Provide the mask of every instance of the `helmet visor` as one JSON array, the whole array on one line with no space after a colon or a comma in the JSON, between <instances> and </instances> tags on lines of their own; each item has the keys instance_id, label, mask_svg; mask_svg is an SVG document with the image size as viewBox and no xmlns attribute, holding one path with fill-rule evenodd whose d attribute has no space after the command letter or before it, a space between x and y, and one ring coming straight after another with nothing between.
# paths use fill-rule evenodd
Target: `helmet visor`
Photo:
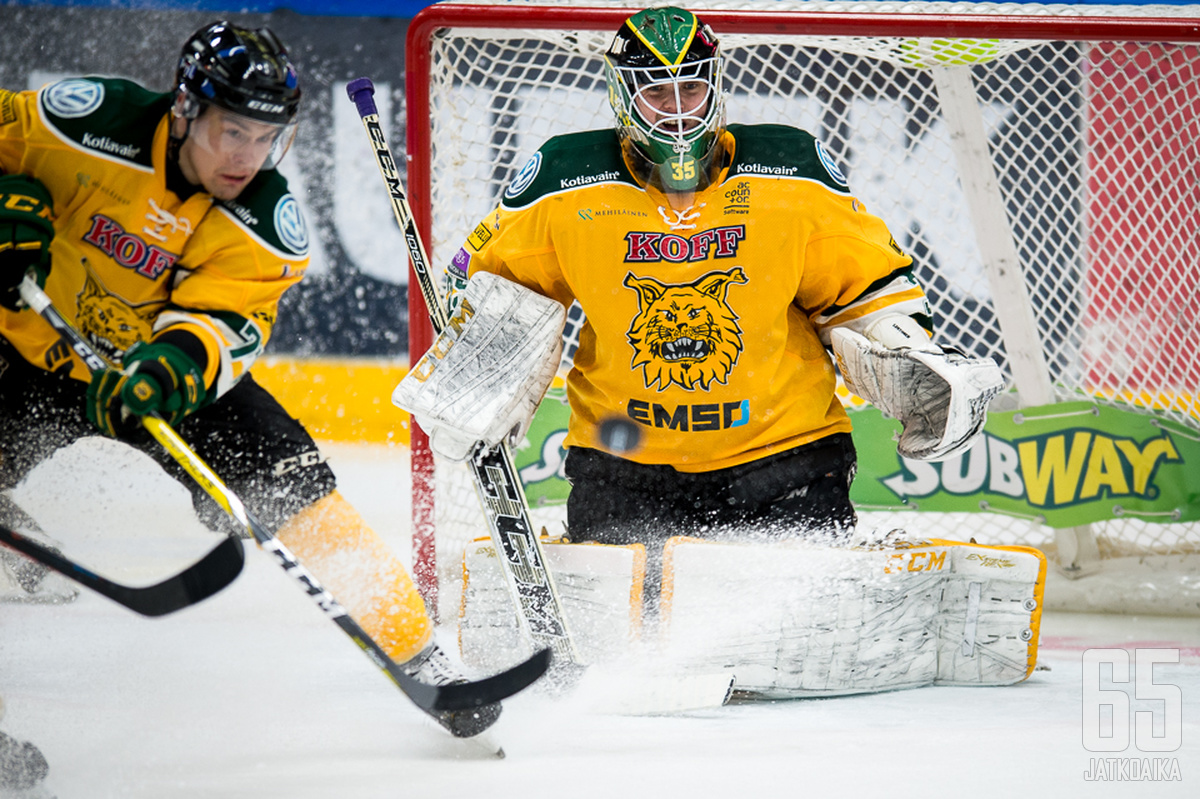
<instances>
[{"instance_id":1,"label":"helmet visor","mask_svg":"<svg viewBox=\"0 0 1200 799\"><path fill-rule=\"evenodd\" d=\"M196 145L222 161L250 168L254 171L275 168L286 154L294 138L296 130L296 120L283 124L265 122L230 112L210 104L192 123L188 135Z\"/></svg>"}]
</instances>

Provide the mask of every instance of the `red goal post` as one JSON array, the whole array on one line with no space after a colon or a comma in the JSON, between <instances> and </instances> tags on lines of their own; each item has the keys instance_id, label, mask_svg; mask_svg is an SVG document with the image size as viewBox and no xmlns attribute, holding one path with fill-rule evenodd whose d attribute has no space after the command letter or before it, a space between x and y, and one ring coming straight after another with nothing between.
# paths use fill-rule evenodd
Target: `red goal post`
<instances>
[{"instance_id":1,"label":"red goal post","mask_svg":"<svg viewBox=\"0 0 1200 799\"><path fill-rule=\"evenodd\" d=\"M858 196L881 215L918 262L918 275L933 297L941 335L972 354L995 356L1006 372L1008 410L1080 399L1132 407L1200 436L1200 295L1200 158L1200 9L1175 6L1039 6L1026 4L702 1L686 4L714 27L725 51L731 122L787 122L812 130L843 165ZM598 6L569 3L441 3L422 10L409 26L406 59L408 183L414 214L435 265L447 262L542 140L566 131L610 126L598 56L624 18L645 4L619 0ZM1179 596L1200 571L1200 525L1141 518L1059 529L1009 514L970 513L970 530L981 543L1028 543L1047 549L1069 573L1094 575L1060 589L1064 607L1102 607L1100 593L1127 610L1200 613L1200 596ZM464 475L434 462L422 433L413 428L414 573L428 598L456 584L465 540L487 533ZM1149 563L1164 583L1152 596L1117 598L1103 580L1120 559ZM865 509L868 520L961 539L964 514L922 514L922 519ZM415 360L432 343L420 293L410 281L410 357ZM442 616L454 612L455 593L443 591Z\"/></svg>"}]
</instances>

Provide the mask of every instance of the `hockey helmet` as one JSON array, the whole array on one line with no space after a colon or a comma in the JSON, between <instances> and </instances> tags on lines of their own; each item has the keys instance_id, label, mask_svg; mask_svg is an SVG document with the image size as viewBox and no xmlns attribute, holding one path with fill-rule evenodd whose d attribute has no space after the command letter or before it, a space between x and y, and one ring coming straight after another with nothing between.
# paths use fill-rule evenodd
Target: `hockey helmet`
<instances>
[{"instance_id":1,"label":"hockey helmet","mask_svg":"<svg viewBox=\"0 0 1200 799\"><path fill-rule=\"evenodd\" d=\"M609 98L623 140L632 147L634 159L640 159L651 184L670 191L684 191L707 186L710 168L725 121L724 96L721 88L723 64L718 41L711 28L692 13L676 7L646 9L626 19L603 57Z\"/></svg>"},{"instance_id":2,"label":"hockey helmet","mask_svg":"<svg viewBox=\"0 0 1200 799\"><path fill-rule=\"evenodd\" d=\"M280 40L268 28L246 29L221 21L209 25L193 34L185 43L175 72L175 116L190 120L196 119L207 105L254 121L279 126L280 131L265 167L273 166L282 158L293 138L301 94L296 70Z\"/></svg>"}]
</instances>

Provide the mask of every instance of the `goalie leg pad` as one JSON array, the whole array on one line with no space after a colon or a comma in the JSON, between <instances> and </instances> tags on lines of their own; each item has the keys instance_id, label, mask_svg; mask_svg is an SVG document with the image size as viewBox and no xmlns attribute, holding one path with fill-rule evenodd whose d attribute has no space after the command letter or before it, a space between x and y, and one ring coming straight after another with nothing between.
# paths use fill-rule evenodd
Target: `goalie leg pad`
<instances>
[{"instance_id":1,"label":"goalie leg pad","mask_svg":"<svg viewBox=\"0 0 1200 799\"><path fill-rule=\"evenodd\" d=\"M736 676L734 690L775 698L855 694L931 685L1004 685L1024 680L1034 668L1046 561L1039 551L1020 547L989 547L945 541L920 542L901 549L868 551L793 544L719 543L689 539L671 539L664 563L664 654L696 672L730 667Z\"/></svg>"},{"instance_id":2,"label":"goalie leg pad","mask_svg":"<svg viewBox=\"0 0 1200 799\"><path fill-rule=\"evenodd\" d=\"M565 311L561 304L494 274L478 273L470 279L457 310L435 342L397 386L392 395L393 403L411 413L429 436L432 450L455 461L465 460L480 440L491 448L507 438L514 445L523 438L538 404L553 380L560 359Z\"/></svg>"},{"instance_id":3,"label":"goalie leg pad","mask_svg":"<svg viewBox=\"0 0 1200 799\"><path fill-rule=\"evenodd\" d=\"M543 541L547 567L552 572L575 646L585 664L613 659L627 652L640 635L642 620L642 593L646 561L645 548L640 544L619 546L590 543L573 544ZM459 618L459 635L462 658L469 665L488 671L501 667L517 653L533 654L520 631L515 605L490 539L479 539L468 546L464 554L464 589Z\"/></svg>"}]
</instances>

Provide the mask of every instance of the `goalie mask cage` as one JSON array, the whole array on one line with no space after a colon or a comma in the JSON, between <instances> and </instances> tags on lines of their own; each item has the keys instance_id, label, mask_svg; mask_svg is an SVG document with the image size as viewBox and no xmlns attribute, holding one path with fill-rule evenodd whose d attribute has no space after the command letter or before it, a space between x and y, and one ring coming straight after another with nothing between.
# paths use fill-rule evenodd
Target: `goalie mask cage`
<instances>
[{"instance_id":1,"label":"goalie mask cage","mask_svg":"<svg viewBox=\"0 0 1200 799\"><path fill-rule=\"evenodd\" d=\"M1010 389L993 409L1004 410L1082 399L1134 408L1200 440L1200 333L1200 9L1174 6L1036 6L1024 4L704 1L686 4L716 30L726 61L727 118L734 123L788 123L814 132L841 165L854 191L915 258L918 278L931 296L939 340L1001 364ZM613 126L600 57L621 22L644 4L617 1L601 7L561 3L438 4L421 11L409 27L407 61L409 189L433 264L446 264L543 140L560 133ZM1060 566L1047 589L1048 608L1200 614L1200 524L1129 516L1071 529L1050 529L1035 514L936 514L860 508L863 526L904 528L917 536L1039 546ZM413 429L414 573L427 597L438 596L442 619L457 615L463 546L488 532L466 468L434 460L420 431ZM411 356L414 360L432 341L416 286L410 287ZM561 532L564 507L534 508L534 523Z\"/></svg>"}]
</instances>

